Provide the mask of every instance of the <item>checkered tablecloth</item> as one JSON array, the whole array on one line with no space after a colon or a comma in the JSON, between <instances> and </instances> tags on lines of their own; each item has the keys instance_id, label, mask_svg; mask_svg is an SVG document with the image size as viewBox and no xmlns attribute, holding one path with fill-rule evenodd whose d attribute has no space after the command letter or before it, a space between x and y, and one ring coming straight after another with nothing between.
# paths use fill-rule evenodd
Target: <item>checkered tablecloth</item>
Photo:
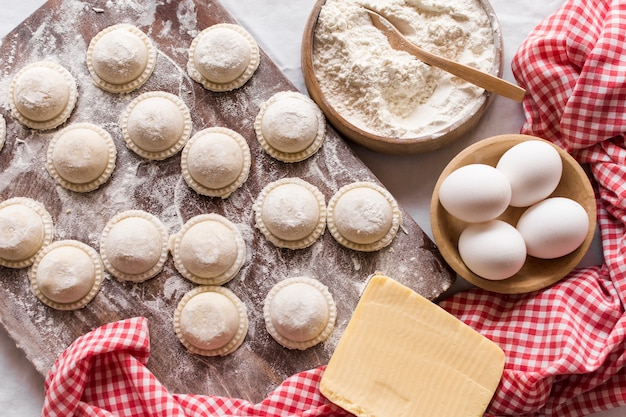
<instances>
[{"instance_id":1,"label":"checkered tablecloth","mask_svg":"<svg viewBox=\"0 0 626 417\"><path fill-rule=\"evenodd\" d=\"M549 139L568 151L581 163L588 164L597 193L598 218L605 261L605 265L576 270L564 280L545 290L518 296L498 295L480 290L458 294L440 305L500 345L507 354L504 376L488 410L491 416L580 416L626 404L626 317L624 308L626 295L626 253L624 240L626 219L626 153L624 138L626 119L626 1L571 0L536 28L519 48L512 62L513 72L520 85L527 89L528 94L523 103L526 119L521 132Z\"/></svg>"},{"instance_id":2,"label":"checkered tablecloth","mask_svg":"<svg viewBox=\"0 0 626 417\"><path fill-rule=\"evenodd\" d=\"M42 414L47 417L132 417L199 417L203 416L290 417L346 417L351 415L326 400L319 391L319 383L324 367L302 372L287 379L264 400L255 404L240 399L206 395L182 395L169 392L146 367L150 352L148 325L146 318L138 317L104 325L79 338L59 357L45 379L46 394Z\"/></svg>"},{"instance_id":3,"label":"checkered tablecloth","mask_svg":"<svg viewBox=\"0 0 626 417\"><path fill-rule=\"evenodd\" d=\"M598 216L605 259L605 265L577 270L550 288L524 295L499 295L478 289L458 294L441 303L443 307L500 345L506 353L505 373L487 412L491 416L582 416L626 403L626 271L624 234L626 221L626 153L623 134L626 121L626 1L568 0L564 6L535 29L519 49L512 62L514 76L528 92L523 104L527 119L521 132L548 139L569 151L581 162L589 165L597 190ZM167 391L145 366L149 355L149 338L146 319L134 318L105 325L76 340L58 359L45 380L46 397L42 415L46 417L91 416L291 416L314 417L351 415L327 401L319 392L318 386L324 366L303 372L286 380L262 402L254 404L238 399L199 395L178 395Z\"/></svg>"}]
</instances>

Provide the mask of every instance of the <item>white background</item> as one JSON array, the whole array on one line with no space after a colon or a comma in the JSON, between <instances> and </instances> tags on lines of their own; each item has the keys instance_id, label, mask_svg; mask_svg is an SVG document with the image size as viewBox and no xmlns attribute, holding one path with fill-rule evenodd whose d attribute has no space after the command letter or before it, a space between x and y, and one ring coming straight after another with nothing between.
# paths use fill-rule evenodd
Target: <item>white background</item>
<instances>
[{"instance_id":1,"label":"white background","mask_svg":"<svg viewBox=\"0 0 626 417\"><path fill-rule=\"evenodd\" d=\"M479 125L467 136L443 149L425 154L402 157L377 154L356 146L355 151L424 230L432 237L429 218L429 207L432 191L439 174L450 160L461 150L476 141L493 135L518 132L524 118L520 104L497 97ZM244 26L301 92L306 93L300 67L300 48L302 32L315 0L220 0L238 22ZM40 415L43 399L43 377L37 373L0 325L0 415L7 417L28 417ZM523 1L491 0L501 25L504 41L504 78L513 81L509 64L513 55L532 28L560 6L564 0L529 0ZM0 0L0 37L4 37L7 33L43 4L44 0ZM614 417L626 415L626 407L593 415L596 417ZM585 263L598 263L600 258L597 239Z\"/></svg>"}]
</instances>

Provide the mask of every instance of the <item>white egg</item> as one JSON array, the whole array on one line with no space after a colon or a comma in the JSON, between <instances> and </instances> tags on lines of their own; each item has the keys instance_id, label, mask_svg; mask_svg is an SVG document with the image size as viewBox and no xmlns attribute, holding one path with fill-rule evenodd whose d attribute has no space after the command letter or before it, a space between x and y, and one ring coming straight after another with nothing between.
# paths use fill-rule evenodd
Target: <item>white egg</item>
<instances>
[{"instance_id":1,"label":"white egg","mask_svg":"<svg viewBox=\"0 0 626 417\"><path fill-rule=\"evenodd\" d=\"M557 150L549 143L538 140L529 140L518 144L507 150L501 157L496 165L496 169L503 173L510 180L512 195L510 205L516 207L526 207L546 198L554 191L560 182L563 166L561 158Z\"/></svg>"},{"instance_id":2,"label":"white egg","mask_svg":"<svg viewBox=\"0 0 626 417\"><path fill-rule=\"evenodd\" d=\"M491 280L503 280L516 274L524 265L526 258L526 245L521 235L514 226L500 220L493 220L488 222L471 224L461 232L458 243L458 248L461 259L470 270L480 277Z\"/></svg>"},{"instance_id":3,"label":"white egg","mask_svg":"<svg viewBox=\"0 0 626 417\"><path fill-rule=\"evenodd\" d=\"M517 224L517 229L525 240L528 254L541 259L554 259L569 254L580 246L584 241L589 230L589 220L587 212L579 203L571 199L562 197L553 197L542 201L528 208L522 215Z\"/></svg>"},{"instance_id":4,"label":"white egg","mask_svg":"<svg viewBox=\"0 0 626 417\"><path fill-rule=\"evenodd\" d=\"M509 204L511 196L511 187L506 177L493 167L485 164L471 164L458 168L451 173L442 181L439 191L439 200L442 205L450 214L459 219L468 222L482 222L494 219L504 212Z\"/></svg>"}]
</instances>

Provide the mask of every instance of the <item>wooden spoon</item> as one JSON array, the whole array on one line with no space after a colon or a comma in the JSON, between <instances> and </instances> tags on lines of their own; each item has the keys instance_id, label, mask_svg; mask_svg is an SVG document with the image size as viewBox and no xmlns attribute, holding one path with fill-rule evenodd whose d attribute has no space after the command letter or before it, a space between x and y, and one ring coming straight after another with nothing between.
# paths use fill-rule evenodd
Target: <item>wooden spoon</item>
<instances>
[{"instance_id":1,"label":"wooden spoon","mask_svg":"<svg viewBox=\"0 0 626 417\"><path fill-rule=\"evenodd\" d=\"M411 42L390 22L382 16L374 11L364 7L364 9L368 12L373 25L382 32L387 37L392 48L408 52L429 65L437 67L484 89L488 91L516 101L521 102L525 94L525 90L520 87L500 78L479 70L434 54L423 49Z\"/></svg>"}]
</instances>

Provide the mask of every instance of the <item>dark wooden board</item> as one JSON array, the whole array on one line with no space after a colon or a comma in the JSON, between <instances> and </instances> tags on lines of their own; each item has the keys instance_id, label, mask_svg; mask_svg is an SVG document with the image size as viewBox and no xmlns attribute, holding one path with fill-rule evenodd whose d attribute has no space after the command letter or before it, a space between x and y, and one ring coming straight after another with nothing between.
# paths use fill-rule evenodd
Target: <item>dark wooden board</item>
<instances>
[{"instance_id":1,"label":"dark wooden board","mask_svg":"<svg viewBox=\"0 0 626 417\"><path fill-rule=\"evenodd\" d=\"M310 248L295 251L275 248L255 229L252 204L265 184L283 177L300 177L318 186L328 200L340 186L356 181L377 179L330 126L322 149L312 158L296 164L281 163L264 154L256 140L253 123L261 103L277 92L296 89L263 52L260 65L252 79L242 88L228 93L210 93L186 76L187 49L193 37L204 28L218 22L234 22L218 1L194 0L144 2L129 0L117 2L68 0L51 0L3 39L0 49L0 111L7 121L7 141L0 155L0 200L23 195L44 203L55 222L55 239L77 239L99 250L100 233L109 218L126 209L144 209L160 218L172 234L178 231L184 222L194 215L209 212L220 213L235 223L243 235L249 251L243 269L227 286L246 303L251 324L245 341L237 351L227 357L207 358L188 353L176 338L172 326L172 314L182 295L195 286L178 274L170 256L161 274L142 284L121 283L108 275L101 291L87 307L73 312L56 311L44 305L30 292L26 269L0 268L0 318L7 331L38 370L45 375L60 353L77 337L105 323L136 316L148 317L151 337L151 355L148 367L171 392L230 396L258 401L290 374L326 364L351 315L367 277L378 269L433 300L449 287L455 278L431 241L403 209L403 227L390 247L375 253L359 253L339 246L328 232ZM136 95L156 89L179 95L192 110L194 132L210 126L227 126L245 136L252 151L252 169L247 183L226 200L201 197L187 187L180 174L180 155L156 163L144 160L125 148L117 122L120 113ZM110 181L97 190L86 194L76 194L57 186L44 168L47 144L56 130L43 133L25 128L12 118L8 104L8 86L13 76L22 66L45 58L65 66L78 81L79 95L77 106L67 124L88 121L102 126L113 135L118 153L117 165ZM317 278L328 286L338 305L337 328L327 341L305 351L290 351L279 346L265 331L261 307L267 291L280 279L304 274ZM159 50L155 72L142 88L124 96L101 91L91 82L84 58L89 41L100 30L115 23L132 23L148 34Z\"/></svg>"}]
</instances>

